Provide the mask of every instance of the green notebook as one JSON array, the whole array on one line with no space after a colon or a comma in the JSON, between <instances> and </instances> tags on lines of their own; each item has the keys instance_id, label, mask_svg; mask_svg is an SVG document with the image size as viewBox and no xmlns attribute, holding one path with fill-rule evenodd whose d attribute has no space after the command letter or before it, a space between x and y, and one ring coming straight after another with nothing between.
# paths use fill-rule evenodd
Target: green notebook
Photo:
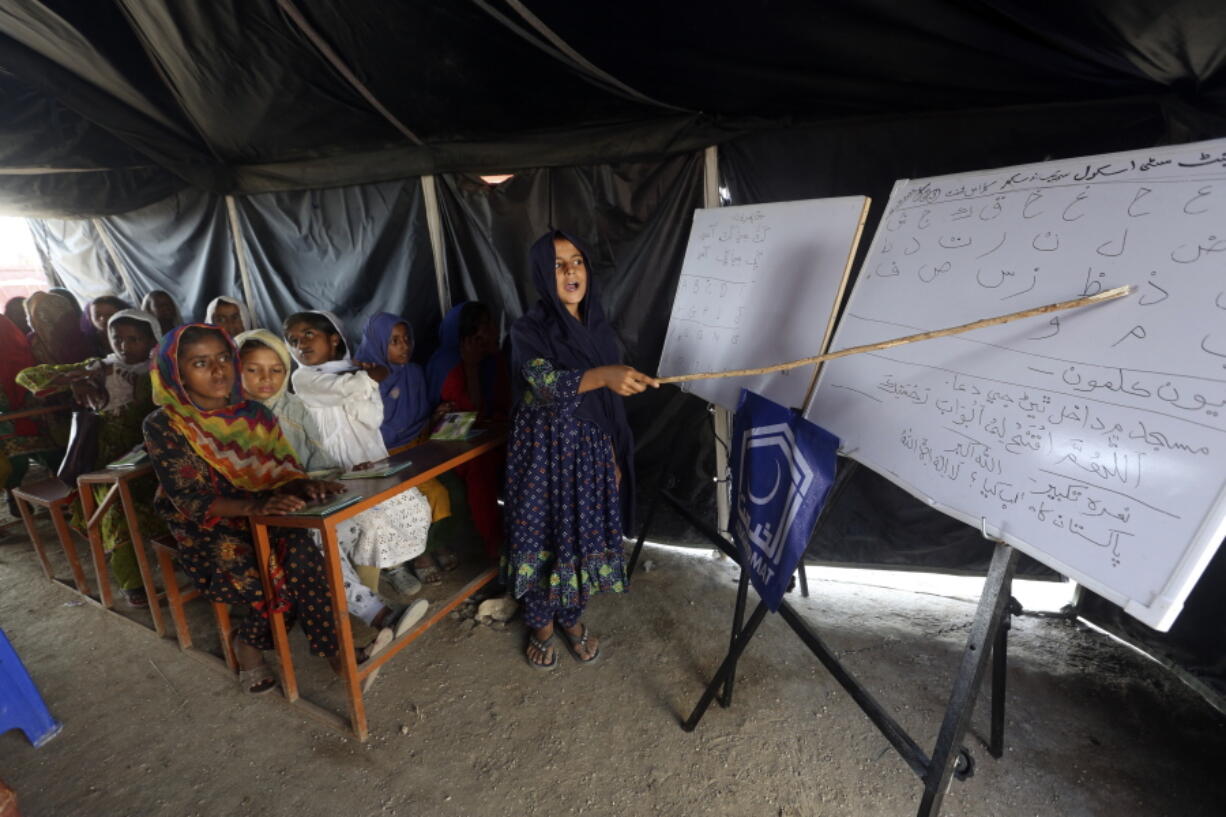
<instances>
[{"instance_id":1,"label":"green notebook","mask_svg":"<svg viewBox=\"0 0 1226 817\"><path fill-rule=\"evenodd\" d=\"M473 431L472 427L477 417L477 412L453 412L445 415L433 431L430 440L465 440L479 433L479 429Z\"/></svg>"},{"instance_id":2,"label":"green notebook","mask_svg":"<svg viewBox=\"0 0 1226 817\"><path fill-rule=\"evenodd\" d=\"M124 469L133 468L149 461L149 456L142 443L123 456L105 466L111 469Z\"/></svg>"},{"instance_id":3,"label":"green notebook","mask_svg":"<svg viewBox=\"0 0 1226 817\"><path fill-rule=\"evenodd\" d=\"M338 510L358 502L364 497L360 494L346 494L329 498L317 503L310 504L288 515L313 516L326 516Z\"/></svg>"}]
</instances>

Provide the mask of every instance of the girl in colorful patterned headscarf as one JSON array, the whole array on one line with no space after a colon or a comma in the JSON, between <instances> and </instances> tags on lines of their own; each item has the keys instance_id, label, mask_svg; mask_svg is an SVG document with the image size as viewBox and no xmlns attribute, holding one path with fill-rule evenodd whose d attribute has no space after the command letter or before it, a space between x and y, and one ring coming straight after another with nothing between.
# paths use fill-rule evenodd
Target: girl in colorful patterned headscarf
<instances>
[{"instance_id":1,"label":"girl in colorful patterned headscarf","mask_svg":"<svg viewBox=\"0 0 1226 817\"><path fill-rule=\"evenodd\" d=\"M341 489L339 485L308 479L273 415L263 404L242 399L236 349L231 339L216 327L193 323L176 329L163 338L157 352L152 376L154 398L161 409L150 414L143 423L146 446L160 485L155 503L179 545L180 564L204 595L212 601L247 605L252 609L236 629L235 644L239 661L241 689L254 694L268 692L276 683L260 652L273 647L268 615L272 610L285 613L287 626L299 619L313 654L335 659L338 644L323 555L304 530L271 528L273 554L269 564L272 598L265 596L247 516L285 514Z\"/></svg>"}]
</instances>

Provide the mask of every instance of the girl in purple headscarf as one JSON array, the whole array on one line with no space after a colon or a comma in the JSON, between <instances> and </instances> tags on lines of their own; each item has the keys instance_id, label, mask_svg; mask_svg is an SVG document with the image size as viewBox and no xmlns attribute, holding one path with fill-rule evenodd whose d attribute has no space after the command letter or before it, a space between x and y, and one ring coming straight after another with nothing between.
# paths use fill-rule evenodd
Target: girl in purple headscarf
<instances>
[{"instance_id":1,"label":"girl in purple headscarf","mask_svg":"<svg viewBox=\"0 0 1226 817\"><path fill-rule=\"evenodd\" d=\"M569 650L581 664L597 660L601 646L580 619L592 593L625 591L622 530L631 523L633 492L633 442L621 398L659 385L653 378L621 363L615 333L605 317L584 253L569 236L553 231L535 242L530 253L539 302L511 327L515 405L507 458L506 503L508 548L507 579L514 596L522 601L529 634L526 657L533 668L552 669L558 661L552 642L556 623L563 629Z\"/></svg>"}]
</instances>

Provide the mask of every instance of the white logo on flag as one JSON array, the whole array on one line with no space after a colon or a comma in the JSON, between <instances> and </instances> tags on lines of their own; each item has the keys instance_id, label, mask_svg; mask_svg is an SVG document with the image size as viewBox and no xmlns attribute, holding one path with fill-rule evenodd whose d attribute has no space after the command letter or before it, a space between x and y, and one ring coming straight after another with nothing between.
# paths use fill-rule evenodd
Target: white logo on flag
<instances>
[{"instance_id":1,"label":"white logo on flag","mask_svg":"<svg viewBox=\"0 0 1226 817\"><path fill-rule=\"evenodd\" d=\"M782 555L782 546L814 480L814 471L797 446L791 430L786 423L751 428L742 438L739 484L745 486L737 499L739 520L746 537L763 552L765 557L778 564ZM776 471L773 488L762 496L755 496L748 481L749 451L753 449L769 449L757 455L755 465L760 469L771 448L775 449L774 463ZM778 498L785 469L788 475L787 490L781 504ZM759 508L766 508L752 513L747 502ZM755 525L751 517L761 520Z\"/></svg>"}]
</instances>

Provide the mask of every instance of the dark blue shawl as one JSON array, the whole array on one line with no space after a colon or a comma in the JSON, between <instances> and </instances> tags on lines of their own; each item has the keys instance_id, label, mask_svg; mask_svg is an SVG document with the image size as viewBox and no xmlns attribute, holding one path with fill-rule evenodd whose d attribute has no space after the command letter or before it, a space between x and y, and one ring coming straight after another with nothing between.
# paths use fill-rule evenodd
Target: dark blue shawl
<instances>
[{"instance_id":1,"label":"dark blue shawl","mask_svg":"<svg viewBox=\"0 0 1226 817\"><path fill-rule=\"evenodd\" d=\"M517 407L528 386L523 376L524 367L531 360L543 358L559 369L582 371L600 366L620 364L621 356L617 337L603 310L597 281L590 264L590 255L576 239L560 231L545 234L533 244L530 253L534 283L540 300L511 326L513 394ZM603 387L583 394L575 417L593 423L612 438L617 461L622 473L621 494L623 533L628 533L633 523L635 481L633 436L627 420L622 397ZM580 307L581 320L576 320L566 309L556 292L554 237L569 239L583 254L587 268L587 291Z\"/></svg>"},{"instance_id":2,"label":"dark blue shawl","mask_svg":"<svg viewBox=\"0 0 1226 817\"><path fill-rule=\"evenodd\" d=\"M427 394L426 381L420 366L411 362L405 365L391 365L387 358L387 346L395 325L404 323L412 341L412 326L406 319L384 311L371 316L366 323L359 347L353 357L355 361L376 363L387 368L390 374L379 385L384 407L384 417L380 430L386 447L390 449L413 441L425 426L431 413L431 404Z\"/></svg>"}]
</instances>

